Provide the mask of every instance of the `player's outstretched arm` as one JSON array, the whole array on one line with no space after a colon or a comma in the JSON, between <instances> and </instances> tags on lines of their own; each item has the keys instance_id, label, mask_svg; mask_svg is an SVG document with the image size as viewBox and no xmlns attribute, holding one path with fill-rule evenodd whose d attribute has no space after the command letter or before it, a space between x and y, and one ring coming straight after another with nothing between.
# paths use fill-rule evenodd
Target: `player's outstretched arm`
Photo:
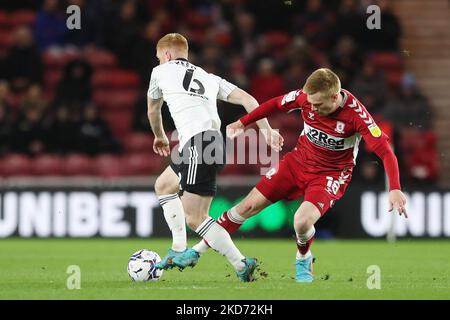
<instances>
[{"instance_id":1,"label":"player's outstretched arm","mask_svg":"<svg viewBox=\"0 0 450 320\"><path fill-rule=\"evenodd\" d=\"M389 213L394 209L401 215L403 214L407 219L408 217L407 212L405 207L406 203L406 198L401 190L399 174L398 162L396 157L390 145L386 138L382 142L377 145L374 151L377 155L382 161L387 175L389 180Z\"/></svg>"},{"instance_id":2,"label":"player's outstretched arm","mask_svg":"<svg viewBox=\"0 0 450 320\"><path fill-rule=\"evenodd\" d=\"M266 118L261 119L256 121L258 126L262 131L263 135L265 136L266 142L272 148L277 151L281 151L284 141L283 137L282 137L277 130L272 129L269 123ZM243 90L239 88L235 88L229 95L227 98L227 101L233 104L242 105L246 109L247 113L250 113L257 108L259 104L255 98ZM240 130L233 130L232 127L227 126L227 137L233 138L242 133L244 128L239 128Z\"/></svg>"},{"instance_id":3,"label":"player's outstretched arm","mask_svg":"<svg viewBox=\"0 0 450 320\"><path fill-rule=\"evenodd\" d=\"M155 139L153 145L153 151L161 156L168 156L170 153L169 141L164 131L163 125L162 123L161 108L163 102L163 98L157 99L148 98L148 111L147 113L151 128L155 136Z\"/></svg>"},{"instance_id":4,"label":"player's outstretched arm","mask_svg":"<svg viewBox=\"0 0 450 320\"><path fill-rule=\"evenodd\" d=\"M406 198L401 189L398 161L389 142L389 137L381 131L381 130L376 124L368 111L360 102L355 99L354 98L352 104L348 106L354 111L353 116L357 130L362 136L368 147L382 160L389 182L389 213L395 208L400 215L404 215L407 219L406 204Z\"/></svg>"}]
</instances>

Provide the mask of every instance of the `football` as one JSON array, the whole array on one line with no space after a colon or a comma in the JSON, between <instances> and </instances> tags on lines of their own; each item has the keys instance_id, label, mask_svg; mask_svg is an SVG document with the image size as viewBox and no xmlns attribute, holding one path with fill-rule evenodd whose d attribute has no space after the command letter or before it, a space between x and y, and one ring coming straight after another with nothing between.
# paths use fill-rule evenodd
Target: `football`
<instances>
[{"instance_id":1,"label":"football","mask_svg":"<svg viewBox=\"0 0 450 320\"><path fill-rule=\"evenodd\" d=\"M138 282L151 281L155 281L159 280L163 273L163 269L156 269L155 264L161 261L160 257L156 252L145 249L143 249L134 253L129 259L127 269L129 275L132 280Z\"/></svg>"}]
</instances>

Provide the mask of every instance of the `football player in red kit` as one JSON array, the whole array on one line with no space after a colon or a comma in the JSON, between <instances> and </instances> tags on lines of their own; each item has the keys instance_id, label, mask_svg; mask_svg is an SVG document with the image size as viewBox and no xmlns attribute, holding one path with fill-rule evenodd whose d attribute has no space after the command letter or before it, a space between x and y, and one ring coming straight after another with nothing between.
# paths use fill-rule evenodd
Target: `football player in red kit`
<instances>
[{"instance_id":1,"label":"football player in red kit","mask_svg":"<svg viewBox=\"0 0 450 320\"><path fill-rule=\"evenodd\" d=\"M329 69L323 68L317 70L310 75L303 88L265 102L253 111L227 127L228 136L232 138L240 134L247 125L279 112L288 112L295 109L300 109L304 123L304 128L294 149L286 154L275 168L271 169L259 182L253 190L239 204L222 214L216 221L231 234L239 228L245 220L256 214L271 204L283 199L292 200L303 196L304 200L296 212L294 218L294 227L296 234L297 253L296 258L296 282L313 282L312 263L313 259L310 249L315 233L314 225L344 193L351 179L359 144L362 137L368 145L382 160L389 179L389 191L390 212L394 208L407 217L405 206L407 200L401 190L397 159L388 143L389 139L380 129L365 108L349 91L342 89L338 76Z\"/></svg>"}]
</instances>

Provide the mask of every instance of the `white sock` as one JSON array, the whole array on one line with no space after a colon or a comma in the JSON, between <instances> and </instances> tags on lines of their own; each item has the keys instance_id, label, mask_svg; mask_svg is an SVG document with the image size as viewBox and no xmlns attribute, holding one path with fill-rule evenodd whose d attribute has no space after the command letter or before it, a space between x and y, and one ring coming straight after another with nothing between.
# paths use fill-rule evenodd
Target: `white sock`
<instances>
[{"instance_id":1,"label":"white sock","mask_svg":"<svg viewBox=\"0 0 450 320\"><path fill-rule=\"evenodd\" d=\"M300 234L296 232L297 239L297 243L300 245L305 244L315 235L315 230L314 226L311 226L311 227L306 233L302 234ZM308 252L304 255L302 255L297 249L297 253L296 255L297 259L302 260L309 258L311 256L311 252L309 249Z\"/></svg>"},{"instance_id":2,"label":"white sock","mask_svg":"<svg viewBox=\"0 0 450 320\"><path fill-rule=\"evenodd\" d=\"M185 215L183 206L178 194L172 194L168 195L158 196L161 205L163 209L165 219L171 231L172 235L172 250L180 252L185 250L187 247L187 240L185 220Z\"/></svg>"},{"instance_id":3,"label":"white sock","mask_svg":"<svg viewBox=\"0 0 450 320\"><path fill-rule=\"evenodd\" d=\"M297 249L296 258L298 260L304 260L309 258L312 254L310 250L308 250L308 252L304 255L302 255Z\"/></svg>"},{"instance_id":4,"label":"white sock","mask_svg":"<svg viewBox=\"0 0 450 320\"><path fill-rule=\"evenodd\" d=\"M241 224L245 223L246 218L243 217L237 213L236 208L237 207L233 207L227 212L228 214L229 219L236 223ZM195 245L192 248L200 254L204 253L210 248L204 239L203 239ZM220 215L218 219L222 218L221 217Z\"/></svg>"},{"instance_id":5,"label":"white sock","mask_svg":"<svg viewBox=\"0 0 450 320\"><path fill-rule=\"evenodd\" d=\"M199 253L199 254L203 254L204 253L210 248L206 243L204 239L203 239L197 243L197 244L193 246L193 249Z\"/></svg>"},{"instance_id":6,"label":"white sock","mask_svg":"<svg viewBox=\"0 0 450 320\"><path fill-rule=\"evenodd\" d=\"M242 224L246 221L246 218L243 217L237 212L236 207L232 207L229 211L228 209L228 215L229 219L235 223Z\"/></svg>"},{"instance_id":7,"label":"white sock","mask_svg":"<svg viewBox=\"0 0 450 320\"><path fill-rule=\"evenodd\" d=\"M215 222L215 220L210 217L202 222L200 226L196 229L196 233L202 237L208 242L209 246L223 255L227 257L228 261L232 264L236 271L241 271L246 265L241 261L245 258L238 249L233 242L229 234L225 229Z\"/></svg>"}]
</instances>

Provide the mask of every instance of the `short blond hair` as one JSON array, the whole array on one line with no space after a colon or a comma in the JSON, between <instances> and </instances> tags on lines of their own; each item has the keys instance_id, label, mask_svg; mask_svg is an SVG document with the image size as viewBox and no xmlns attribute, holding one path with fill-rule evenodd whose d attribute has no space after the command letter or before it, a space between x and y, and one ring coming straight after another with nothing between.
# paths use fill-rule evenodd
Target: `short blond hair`
<instances>
[{"instance_id":1,"label":"short blond hair","mask_svg":"<svg viewBox=\"0 0 450 320\"><path fill-rule=\"evenodd\" d=\"M303 90L306 94L311 95L320 92L326 97L330 97L340 92L341 87L341 83L339 78L334 72L327 68L322 68L315 71L308 77L304 86Z\"/></svg>"},{"instance_id":2,"label":"short blond hair","mask_svg":"<svg viewBox=\"0 0 450 320\"><path fill-rule=\"evenodd\" d=\"M186 38L182 35L178 33L169 33L164 36L158 41L157 46L156 45L157 50L164 48L169 49L173 49L177 51L181 51L188 52L189 47L188 46L188 42Z\"/></svg>"}]
</instances>

